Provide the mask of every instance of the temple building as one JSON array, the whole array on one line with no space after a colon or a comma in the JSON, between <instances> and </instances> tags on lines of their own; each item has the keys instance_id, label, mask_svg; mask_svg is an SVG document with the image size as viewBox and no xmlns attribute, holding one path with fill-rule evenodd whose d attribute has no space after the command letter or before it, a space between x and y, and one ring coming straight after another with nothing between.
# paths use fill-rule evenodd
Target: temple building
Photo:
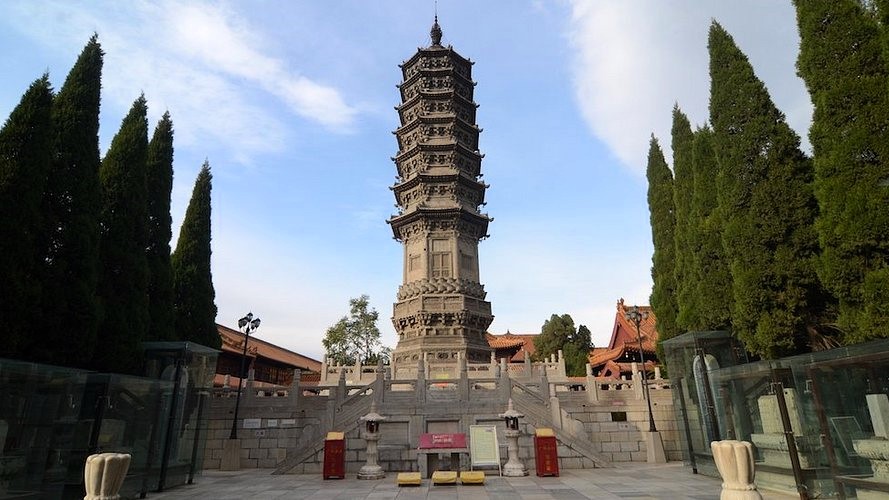
<instances>
[{"instance_id":1,"label":"temple building","mask_svg":"<svg viewBox=\"0 0 889 500\"><path fill-rule=\"evenodd\" d=\"M506 359L508 363L517 363L524 362L526 355L529 357L534 355L536 351L534 340L539 334L512 334L509 330L505 334L499 335L488 333L487 338L489 345L494 351L494 355L496 360Z\"/></svg>"},{"instance_id":2,"label":"temple building","mask_svg":"<svg viewBox=\"0 0 889 500\"><path fill-rule=\"evenodd\" d=\"M441 46L442 32L436 17L431 33L431 45L421 49L401 66L403 81L400 85L401 103L397 108L401 125L394 131L399 150L393 159L397 169L396 184L392 187L399 211L388 220L395 238L404 245L403 282L398 291L392 319L399 340L390 360L396 366L415 366L419 360L484 362L490 359L491 350L485 334L493 318L479 274L478 244L487 234L488 224L492 219L480 211L487 186L480 180L482 155L479 151L480 128L476 125L476 105L473 99L472 62L458 54L451 46Z\"/></svg>"},{"instance_id":3,"label":"temple building","mask_svg":"<svg viewBox=\"0 0 889 500\"><path fill-rule=\"evenodd\" d=\"M644 369L648 377L652 376L655 367L659 365L656 348L658 337L656 325L656 318L650 306L638 306L644 317L639 326L639 335L637 337L636 325L627 318L627 313L632 307L625 304L622 298L617 303L617 308L613 330L608 346L603 348L594 348L590 353L589 362L595 376L607 378L620 378L625 375L629 379L632 375L632 364L640 362L639 336L641 337L645 363Z\"/></svg>"},{"instance_id":4,"label":"temple building","mask_svg":"<svg viewBox=\"0 0 889 500\"><path fill-rule=\"evenodd\" d=\"M295 368L301 370L301 379L304 386L316 385L320 377L322 363L312 358L276 345L251 335L247 346L246 357L243 361L246 373L253 369L254 387L258 389L277 389L290 386L293 382ZM214 387L233 387L237 389L244 350L245 333L217 324L217 329L222 342L221 351L218 358L214 383Z\"/></svg>"}]
</instances>

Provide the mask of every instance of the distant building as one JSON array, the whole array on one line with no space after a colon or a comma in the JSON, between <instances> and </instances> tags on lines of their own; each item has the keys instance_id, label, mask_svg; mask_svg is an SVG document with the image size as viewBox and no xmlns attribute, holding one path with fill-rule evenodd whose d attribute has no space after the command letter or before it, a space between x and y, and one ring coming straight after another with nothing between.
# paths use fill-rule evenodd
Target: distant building
<instances>
[{"instance_id":1,"label":"distant building","mask_svg":"<svg viewBox=\"0 0 889 500\"><path fill-rule=\"evenodd\" d=\"M592 368L594 377L619 378L632 375L632 363L640 363L640 350L635 324L626 318L626 314L632 307L625 304L622 298L617 302L617 309L611 338L607 347L593 349L589 357L589 362ZM640 311L647 316L640 324L640 331L642 342L642 349L645 359L645 373L653 372L655 366L659 366L656 349L658 335L655 316L650 306L638 306Z\"/></svg>"},{"instance_id":2,"label":"distant building","mask_svg":"<svg viewBox=\"0 0 889 500\"><path fill-rule=\"evenodd\" d=\"M259 389L292 385L294 370L301 369L301 382L317 382L321 371L321 362L309 357L278 346L251 335L247 348L247 358L245 362L245 371L254 370L254 387ZM228 386L237 388L239 380L238 374L241 367L241 361L243 354L245 333L217 324L217 329L222 341L222 351L219 356L213 386L224 387L228 375Z\"/></svg>"},{"instance_id":3,"label":"distant building","mask_svg":"<svg viewBox=\"0 0 889 500\"><path fill-rule=\"evenodd\" d=\"M495 357L498 360L505 358L511 363L518 363L524 361L526 352L531 357L536 352L534 342L538 334L513 334L508 331L502 335L486 334L487 342L494 351Z\"/></svg>"}]
</instances>

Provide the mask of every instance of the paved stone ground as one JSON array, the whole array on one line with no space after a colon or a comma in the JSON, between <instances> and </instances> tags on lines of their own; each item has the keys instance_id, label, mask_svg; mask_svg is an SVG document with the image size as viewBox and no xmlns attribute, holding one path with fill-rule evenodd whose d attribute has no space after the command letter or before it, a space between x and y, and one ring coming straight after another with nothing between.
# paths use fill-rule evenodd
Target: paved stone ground
<instances>
[{"instance_id":1,"label":"paved stone ground","mask_svg":"<svg viewBox=\"0 0 889 500\"><path fill-rule=\"evenodd\" d=\"M505 500L666 499L683 499L716 500L720 496L721 482L714 478L693 474L679 463L657 465L641 464L627 464L605 469L577 470L564 470L560 477L535 477L511 478L488 476L484 485L434 486L426 479L421 487L397 487L394 473L381 480L359 480L352 477L342 480L322 480L320 475L271 475L269 470L245 470L234 472L206 471L196 479L194 485L181 486L162 493L150 493L148 499L198 499L222 500L235 499L270 499L365 500L388 499ZM763 492L765 500L788 500L795 497L773 493Z\"/></svg>"}]
</instances>

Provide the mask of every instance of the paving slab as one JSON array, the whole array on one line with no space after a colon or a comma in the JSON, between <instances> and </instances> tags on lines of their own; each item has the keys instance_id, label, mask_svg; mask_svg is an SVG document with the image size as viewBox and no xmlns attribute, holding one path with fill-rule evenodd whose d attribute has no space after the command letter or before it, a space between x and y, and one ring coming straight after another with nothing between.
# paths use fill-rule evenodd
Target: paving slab
<instances>
[{"instance_id":1,"label":"paving slab","mask_svg":"<svg viewBox=\"0 0 889 500\"><path fill-rule=\"evenodd\" d=\"M531 476L515 478L500 477L496 475L487 476L484 485L432 485L431 480L424 480L421 486L396 487L396 473L389 473L386 478L378 480L359 480L353 476L340 480L322 480L320 474L271 475L272 469L255 469L236 471L205 471L195 479L195 484L181 486L159 493L149 493L148 499L155 500L209 499L213 500L246 499L373 500L572 500L596 499L601 500L644 499L665 500L718 500L721 492L721 481L715 478L694 474L680 463L656 464L630 463L602 469L562 470L560 477L543 477ZM791 500L798 496L762 491L765 500Z\"/></svg>"}]
</instances>

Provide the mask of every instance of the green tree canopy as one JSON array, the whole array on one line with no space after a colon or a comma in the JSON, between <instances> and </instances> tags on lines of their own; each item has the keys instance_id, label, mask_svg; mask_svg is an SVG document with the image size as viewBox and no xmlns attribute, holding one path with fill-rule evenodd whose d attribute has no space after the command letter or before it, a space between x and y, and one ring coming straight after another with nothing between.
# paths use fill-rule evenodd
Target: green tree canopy
<instances>
[{"instance_id":1,"label":"green tree canopy","mask_svg":"<svg viewBox=\"0 0 889 500\"><path fill-rule=\"evenodd\" d=\"M821 209L816 224L822 250L817 269L822 282L838 299L839 315L838 322L846 342L855 342L889 335L889 186L889 62L884 42L887 38L887 27L865 12L860 2L851 0L795 0L801 43L797 65L799 74L804 79L814 105L814 114L809 136L814 150L815 193ZM889 2L877 1L877 6L882 19L886 19Z\"/></svg>"},{"instance_id":2,"label":"green tree canopy","mask_svg":"<svg viewBox=\"0 0 889 500\"><path fill-rule=\"evenodd\" d=\"M146 165L148 225L148 240L146 252L149 271L148 293L149 307L149 316L148 339L175 340L174 320L173 280L170 243L172 235L170 210L173 179L173 128L169 113L165 113L156 126L152 139L148 145Z\"/></svg>"},{"instance_id":3,"label":"green tree canopy","mask_svg":"<svg viewBox=\"0 0 889 500\"><path fill-rule=\"evenodd\" d=\"M560 349L565 360L566 370L569 376L581 376L585 374L585 366L588 361L589 353L593 346L589 329L584 324L576 328L572 317L568 314L559 315L553 314L550 319L546 320L542 326L540 334L534 340L536 360L543 360L557 354Z\"/></svg>"},{"instance_id":4,"label":"green tree canopy","mask_svg":"<svg viewBox=\"0 0 889 500\"><path fill-rule=\"evenodd\" d=\"M711 88L710 111L716 155L719 161L718 194L721 215L724 222L723 241L733 280L733 329L750 351L770 359L811 349L811 336L819 326L819 314L824 310L825 298L813 268L819 250L813 224L817 208L811 186L813 174L811 161L799 150L799 138L786 123L784 116L774 105L764 85L756 76L747 58L735 44L733 38L715 21L710 27L709 40Z\"/></svg>"},{"instance_id":5,"label":"green tree canopy","mask_svg":"<svg viewBox=\"0 0 889 500\"><path fill-rule=\"evenodd\" d=\"M215 321L217 310L211 270L211 197L212 179L209 163L205 161L196 179L192 195L181 227L176 249L172 256L176 337L214 348L219 348L221 344Z\"/></svg>"},{"instance_id":6,"label":"green tree canopy","mask_svg":"<svg viewBox=\"0 0 889 500\"><path fill-rule=\"evenodd\" d=\"M653 310L658 319L659 342L676 336L679 332L677 322L678 310L676 299L676 276L675 271L676 259L675 255L676 249L674 236L675 224L673 186L673 178L657 139L651 136L647 168L648 190L648 200L654 250L652 270L653 286L650 302ZM663 360L663 354L659 343L659 357Z\"/></svg>"},{"instance_id":7,"label":"green tree canopy","mask_svg":"<svg viewBox=\"0 0 889 500\"><path fill-rule=\"evenodd\" d=\"M101 76L104 55L95 34L85 46L53 102L52 116L53 128L53 159L44 194L44 208L47 236L41 245L41 258L45 263L41 306L42 314L36 321L35 331L42 332L31 345L29 360L85 368L92 358L99 318L99 308L96 292L99 264L99 217L101 205L101 192L99 180L99 119Z\"/></svg>"},{"instance_id":8,"label":"green tree canopy","mask_svg":"<svg viewBox=\"0 0 889 500\"><path fill-rule=\"evenodd\" d=\"M375 309L369 307L369 295L363 295L349 300L350 314L341 318L338 322L328 329L322 342L328 357L341 364L347 365L359 362L363 364L374 364L380 359L387 359L389 350L381 344L381 333L377 325L379 314Z\"/></svg>"},{"instance_id":9,"label":"green tree canopy","mask_svg":"<svg viewBox=\"0 0 889 500\"><path fill-rule=\"evenodd\" d=\"M677 316L676 321L677 333L689 330L690 325L699 323L693 297L695 281L692 268L696 249L692 244L694 240L693 233L695 229L692 214L692 200L694 192L694 172L693 159L694 135L688 118L676 104L673 109L672 140L673 162L673 186L675 265L674 272L675 276Z\"/></svg>"},{"instance_id":10,"label":"green tree canopy","mask_svg":"<svg viewBox=\"0 0 889 500\"><path fill-rule=\"evenodd\" d=\"M148 266L145 250L148 242L147 209L146 156L148 141L147 108L145 98L140 96L131 107L101 164L100 177L102 188L102 198L100 255L102 263L98 288L103 313L93 364L95 369L124 373L139 369L140 344L147 336L149 319L148 304Z\"/></svg>"},{"instance_id":11,"label":"green tree canopy","mask_svg":"<svg viewBox=\"0 0 889 500\"><path fill-rule=\"evenodd\" d=\"M696 311L686 326L691 330L722 330L731 328L731 308L732 286L731 277L722 244L722 226L717 206L716 179L718 175L718 166L712 144L712 132L707 126L695 132L693 144L693 158L694 184L691 215L692 229L690 233L689 244L694 250L690 276L693 283L692 299L689 306Z\"/></svg>"},{"instance_id":12,"label":"green tree canopy","mask_svg":"<svg viewBox=\"0 0 889 500\"><path fill-rule=\"evenodd\" d=\"M0 346L0 357L20 358L33 334L32 318L40 318L42 314L40 306L42 259L39 245L46 237L47 228L42 206L43 192L52 157L52 140L51 113L53 97L48 78L46 74L31 85L0 130L0 225L0 318L29 318L29 321L11 320L4 328L4 341Z\"/></svg>"}]
</instances>

